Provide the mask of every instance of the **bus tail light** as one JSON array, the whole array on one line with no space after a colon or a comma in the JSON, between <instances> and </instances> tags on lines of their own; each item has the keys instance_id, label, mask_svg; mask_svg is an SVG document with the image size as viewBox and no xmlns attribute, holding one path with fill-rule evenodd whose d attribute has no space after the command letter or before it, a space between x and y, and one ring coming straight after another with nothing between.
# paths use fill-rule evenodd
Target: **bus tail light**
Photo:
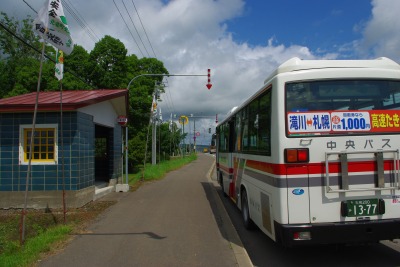
<instances>
[{"instance_id":1,"label":"bus tail light","mask_svg":"<svg viewBox=\"0 0 400 267\"><path fill-rule=\"evenodd\" d=\"M288 163L300 163L309 162L309 149L307 148L292 148L288 149L285 149L285 162Z\"/></svg>"},{"instance_id":2,"label":"bus tail light","mask_svg":"<svg viewBox=\"0 0 400 267\"><path fill-rule=\"evenodd\" d=\"M294 232L293 235L293 240L311 240L311 233L309 232Z\"/></svg>"}]
</instances>

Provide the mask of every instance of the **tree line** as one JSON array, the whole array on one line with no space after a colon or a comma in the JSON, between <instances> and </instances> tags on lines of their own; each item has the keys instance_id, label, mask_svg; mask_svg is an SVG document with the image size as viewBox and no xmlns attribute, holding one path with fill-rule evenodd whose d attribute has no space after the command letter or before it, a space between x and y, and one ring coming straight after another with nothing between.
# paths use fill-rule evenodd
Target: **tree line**
<instances>
[{"instance_id":1,"label":"tree line","mask_svg":"<svg viewBox=\"0 0 400 267\"><path fill-rule=\"evenodd\" d=\"M75 44L72 53L64 56L64 75L62 83L63 90L126 89L129 82L135 77L142 74L169 74L162 61L155 58L139 58L134 54L129 55L125 46L120 40L107 35L96 43L92 51L88 52L82 46ZM34 34L32 30L33 20L30 16L20 21L1 11L0 22L0 98L15 96L32 92L36 92L40 61L42 44L39 37ZM129 89L129 112L128 117L129 137L128 151L130 170L144 162L146 142L149 130L150 112L155 84L162 82L163 77L151 76L145 76L133 81ZM183 138L176 124L163 123L159 128L160 130L158 147L161 156L167 158L176 153L178 145ZM46 58L43 63L41 86L41 91L59 91L59 82L54 74L56 51L52 46L46 44L45 49ZM150 152L151 145L149 143L148 148Z\"/></svg>"}]
</instances>

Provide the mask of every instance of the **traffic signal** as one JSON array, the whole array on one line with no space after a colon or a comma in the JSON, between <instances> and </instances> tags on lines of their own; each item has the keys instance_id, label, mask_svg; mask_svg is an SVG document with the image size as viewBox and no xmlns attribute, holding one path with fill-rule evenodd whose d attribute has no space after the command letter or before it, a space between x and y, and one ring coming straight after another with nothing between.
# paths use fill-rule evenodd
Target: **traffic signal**
<instances>
[{"instance_id":1,"label":"traffic signal","mask_svg":"<svg viewBox=\"0 0 400 267\"><path fill-rule=\"evenodd\" d=\"M209 128L209 133L211 133L211 128Z\"/></svg>"}]
</instances>

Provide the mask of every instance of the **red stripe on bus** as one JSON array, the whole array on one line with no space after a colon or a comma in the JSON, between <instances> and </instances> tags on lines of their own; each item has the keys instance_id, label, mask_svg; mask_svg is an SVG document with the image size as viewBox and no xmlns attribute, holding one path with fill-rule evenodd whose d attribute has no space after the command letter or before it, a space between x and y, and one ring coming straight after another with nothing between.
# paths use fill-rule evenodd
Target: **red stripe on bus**
<instances>
[{"instance_id":1,"label":"red stripe on bus","mask_svg":"<svg viewBox=\"0 0 400 267\"><path fill-rule=\"evenodd\" d=\"M229 168L225 166L221 165L218 167L223 170L229 174L233 174L233 168Z\"/></svg>"},{"instance_id":2,"label":"red stripe on bus","mask_svg":"<svg viewBox=\"0 0 400 267\"><path fill-rule=\"evenodd\" d=\"M247 160L246 166L256 170L277 175L286 175L288 170L295 167L296 171L290 171L290 175L299 174L326 174L325 166L325 162L319 163L297 164L276 164L270 163L251 160ZM377 170L377 165L375 161L361 161L353 162L349 161L348 164L348 172L373 172ZM340 162L330 162L328 168L329 166L329 173L341 173L341 166ZM394 169L394 164L393 160L384 161L384 170L389 171Z\"/></svg>"}]
</instances>

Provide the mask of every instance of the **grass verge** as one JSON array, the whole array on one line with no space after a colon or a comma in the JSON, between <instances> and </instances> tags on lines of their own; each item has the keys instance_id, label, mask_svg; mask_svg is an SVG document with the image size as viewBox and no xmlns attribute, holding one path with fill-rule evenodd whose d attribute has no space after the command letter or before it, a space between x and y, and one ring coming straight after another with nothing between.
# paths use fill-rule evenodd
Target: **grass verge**
<instances>
[{"instance_id":1,"label":"grass verge","mask_svg":"<svg viewBox=\"0 0 400 267\"><path fill-rule=\"evenodd\" d=\"M25 266L30 266L31 264L39 259L41 254L50 251L54 244L63 240L67 237L72 230L72 227L69 225L60 225L49 229L27 240L24 246L20 246L19 242L15 241L8 242L5 248L4 253L0 254L0 266L4 267Z\"/></svg>"},{"instance_id":2,"label":"grass verge","mask_svg":"<svg viewBox=\"0 0 400 267\"><path fill-rule=\"evenodd\" d=\"M168 161L161 162L161 163L156 165L146 164L144 171L142 166L141 170L137 173L128 175L129 183L130 186L134 187L141 182L155 180L163 178L168 172L178 169L183 166L197 159L197 154L192 154L182 158L181 157L172 159Z\"/></svg>"}]
</instances>

